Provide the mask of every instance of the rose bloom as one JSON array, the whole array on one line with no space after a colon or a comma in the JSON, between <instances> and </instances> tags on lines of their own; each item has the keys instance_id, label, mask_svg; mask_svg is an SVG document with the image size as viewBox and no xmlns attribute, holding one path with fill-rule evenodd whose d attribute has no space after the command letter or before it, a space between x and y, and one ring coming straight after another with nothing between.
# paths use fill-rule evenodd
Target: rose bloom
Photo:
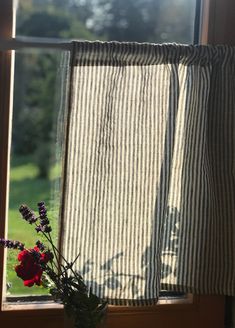
<instances>
[{"instance_id":1,"label":"rose bloom","mask_svg":"<svg viewBox=\"0 0 235 328\"><path fill-rule=\"evenodd\" d=\"M17 276L21 278L24 282L24 285L30 287L34 285L34 284L39 285L41 285L41 279L43 271L42 267L41 267L40 263L47 263L50 259L49 255L44 253L40 253L39 248L35 246L34 249L25 250L21 251L18 255L18 259L21 263L15 267L15 269Z\"/></svg>"}]
</instances>

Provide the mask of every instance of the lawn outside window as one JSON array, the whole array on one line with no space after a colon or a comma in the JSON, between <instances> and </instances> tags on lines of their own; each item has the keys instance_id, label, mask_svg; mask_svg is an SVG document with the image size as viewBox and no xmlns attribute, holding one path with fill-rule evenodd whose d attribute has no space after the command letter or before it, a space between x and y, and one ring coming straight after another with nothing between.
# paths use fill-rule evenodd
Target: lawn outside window
<instances>
[{"instance_id":1,"label":"lawn outside window","mask_svg":"<svg viewBox=\"0 0 235 328\"><path fill-rule=\"evenodd\" d=\"M157 306L136 308L128 307L110 307L108 317L108 327L112 328L121 327L142 327L147 324L150 327L158 326L167 327L208 327L218 328L223 326L223 305L224 301L222 297L202 297L189 295L185 298L177 299L162 299ZM15 55L13 51L5 51L0 54L0 110L1 114L0 127L0 172L1 176L0 180L1 186L0 211L0 237L5 236L7 229L8 205L10 149L11 130L13 98L13 83ZM4 269L6 262L6 256L5 252L1 247L0 252L1 270L0 274L1 294L1 306L0 319L1 323L13 327L16 321L19 328L24 327L28 327L29 318L33 320L35 328L43 325L45 328L50 327L63 327L63 311L62 307L40 297L35 300L29 299L25 302L21 301L17 302L6 302L6 295L7 291L5 290L6 280ZM222 2L218 0L214 1L204 0L202 8L203 19L201 27L202 43L208 43L211 39L215 44L218 31L218 15L215 14ZM6 0L0 0L1 11L0 12L0 38L11 40L15 35L15 17L13 13L13 5L12 1ZM225 35L227 40L231 42L234 36L225 33L218 36L220 42ZM223 11L225 16L229 11L228 7L233 5L227 0L223 3L227 5ZM213 19L217 24L215 28ZM22 202L26 201L22 198ZM210 30L208 27L210 23Z\"/></svg>"}]
</instances>

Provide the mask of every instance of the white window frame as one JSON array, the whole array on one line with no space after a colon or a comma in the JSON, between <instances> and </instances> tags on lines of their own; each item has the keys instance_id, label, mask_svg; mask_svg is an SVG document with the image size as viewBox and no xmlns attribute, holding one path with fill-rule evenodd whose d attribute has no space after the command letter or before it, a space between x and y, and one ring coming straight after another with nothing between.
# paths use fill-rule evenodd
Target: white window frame
<instances>
[{"instance_id":1,"label":"white window frame","mask_svg":"<svg viewBox=\"0 0 235 328\"><path fill-rule=\"evenodd\" d=\"M196 327L219 328L223 328L224 304L224 297L201 296L193 297L189 296L185 301L174 300L165 300L161 302L156 306L148 307L110 307L108 313L108 328L127 327L141 328L145 326L149 328L154 327L171 327L192 328ZM7 222L9 179L10 145L12 110L12 101L14 73L14 51L5 50L1 53L0 60L0 237L5 237L7 229ZM4 272L6 257L6 253L4 249L0 247L0 323L9 327L15 326L17 319L17 328L29 327L29 322L30 318L33 320L30 324L35 328L39 327L50 328L54 327L59 328L63 328L63 309L59 306L53 303L17 304L9 305L4 302L5 289L3 288L5 279ZM231 32L228 36L228 21L225 20L229 13L229 6L235 7L231 4L231 0L203 0L202 13L202 21L200 35L200 40L202 44L214 43L233 43L235 39L235 32ZM7 49L15 49L22 46L25 41L15 40L15 22L14 15L13 0L0 0L0 49L4 49L4 45ZM44 47L67 49L71 46L65 43L45 45L44 42L43 47ZM40 41L33 42L34 46L41 46ZM232 19L229 15L230 19L230 23L232 23Z\"/></svg>"}]
</instances>

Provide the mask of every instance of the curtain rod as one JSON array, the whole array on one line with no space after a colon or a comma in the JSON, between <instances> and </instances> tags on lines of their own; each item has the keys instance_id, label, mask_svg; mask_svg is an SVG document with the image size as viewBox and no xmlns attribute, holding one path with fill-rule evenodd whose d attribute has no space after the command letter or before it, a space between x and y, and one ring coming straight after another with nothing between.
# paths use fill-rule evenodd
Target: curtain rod
<instances>
[{"instance_id":1,"label":"curtain rod","mask_svg":"<svg viewBox=\"0 0 235 328\"><path fill-rule=\"evenodd\" d=\"M72 41L62 42L58 39L35 38L28 37L30 38L22 38L2 39L0 37L0 51L14 50L18 50L24 48L44 48L51 49L64 50L71 51L72 47Z\"/></svg>"}]
</instances>

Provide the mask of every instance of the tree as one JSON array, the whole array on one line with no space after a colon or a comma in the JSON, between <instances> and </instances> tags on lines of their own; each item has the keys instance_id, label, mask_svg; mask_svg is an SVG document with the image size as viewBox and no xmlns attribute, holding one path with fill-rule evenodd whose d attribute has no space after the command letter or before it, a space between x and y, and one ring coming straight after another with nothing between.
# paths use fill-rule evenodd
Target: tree
<instances>
[{"instance_id":1,"label":"tree","mask_svg":"<svg viewBox=\"0 0 235 328\"><path fill-rule=\"evenodd\" d=\"M106 36L108 40L127 41L131 41L146 42L150 40L152 35L154 35L154 29L157 23L156 20L156 16L153 17L152 13L156 13L160 2L156 0L99 0L98 6L103 9L98 11L103 13L98 16L94 17L94 24L93 28L95 33Z\"/></svg>"},{"instance_id":2,"label":"tree","mask_svg":"<svg viewBox=\"0 0 235 328\"><path fill-rule=\"evenodd\" d=\"M68 38L95 40L95 39L125 41L152 42L175 42L188 43L192 38L195 0L75 0L25 0L19 2L17 21L17 35L51 38ZM54 53L40 53L35 52L28 55L16 55L16 72L13 140L13 149L16 154L33 154L40 170L39 176L44 177L48 176L50 146L54 137L53 124L54 103L53 99L56 92L56 71L60 59Z\"/></svg>"},{"instance_id":3,"label":"tree","mask_svg":"<svg viewBox=\"0 0 235 328\"><path fill-rule=\"evenodd\" d=\"M55 138L54 120L56 87L57 69L60 62L60 57L55 51L43 52L34 50L30 53L21 52L16 55L15 76L15 87L14 118L13 122L14 126L12 148L15 155L30 155L33 159L39 168L39 177L44 178L48 177L50 167L49 163ZM42 2L38 0L30 0L20 3L18 19L17 34L25 36L33 36L49 38L74 37L76 30L79 30L79 34L81 38L95 38L82 23L77 18L77 14L62 11L60 7L56 8L51 1L47 0L48 6L42 7Z\"/></svg>"},{"instance_id":4,"label":"tree","mask_svg":"<svg viewBox=\"0 0 235 328\"><path fill-rule=\"evenodd\" d=\"M100 36L104 36L108 40L127 41L150 42L158 43L167 42L175 42L188 43L192 42L193 31L194 27L195 6L196 0L163 0L98 0L94 7L92 20L92 31Z\"/></svg>"}]
</instances>

